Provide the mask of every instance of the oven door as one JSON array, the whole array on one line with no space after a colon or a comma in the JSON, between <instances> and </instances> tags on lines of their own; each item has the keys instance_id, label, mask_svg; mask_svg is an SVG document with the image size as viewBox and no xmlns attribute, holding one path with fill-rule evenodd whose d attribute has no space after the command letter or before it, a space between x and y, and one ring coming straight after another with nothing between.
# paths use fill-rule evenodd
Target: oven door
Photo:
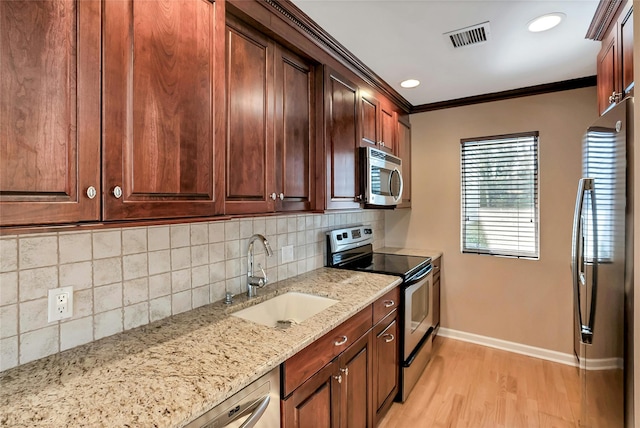
<instances>
[{"instance_id":1,"label":"oven door","mask_svg":"<svg viewBox=\"0 0 640 428\"><path fill-rule=\"evenodd\" d=\"M404 290L405 303L404 312L404 338L403 361L407 360L423 338L428 332L432 325L432 286L433 272L430 270L425 276L413 283L406 286Z\"/></svg>"}]
</instances>

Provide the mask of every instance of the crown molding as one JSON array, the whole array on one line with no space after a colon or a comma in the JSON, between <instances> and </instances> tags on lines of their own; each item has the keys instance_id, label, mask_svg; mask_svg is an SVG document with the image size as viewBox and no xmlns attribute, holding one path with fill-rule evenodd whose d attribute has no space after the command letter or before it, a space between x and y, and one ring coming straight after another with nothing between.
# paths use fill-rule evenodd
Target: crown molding
<instances>
[{"instance_id":1,"label":"crown molding","mask_svg":"<svg viewBox=\"0 0 640 428\"><path fill-rule=\"evenodd\" d=\"M624 0L600 0L593 18L586 34L584 38L600 41L603 39L606 31L615 17L616 13L623 1Z\"/></svg>"}]
</instances>

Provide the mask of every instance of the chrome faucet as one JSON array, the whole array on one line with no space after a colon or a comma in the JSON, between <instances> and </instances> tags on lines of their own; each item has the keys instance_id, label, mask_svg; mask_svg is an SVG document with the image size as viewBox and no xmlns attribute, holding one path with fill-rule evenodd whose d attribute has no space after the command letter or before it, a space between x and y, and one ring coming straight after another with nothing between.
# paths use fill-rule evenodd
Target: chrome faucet
<instances>
[{"instance_id":1,"label":"chrome faucet","mask_svg":"<svg viewBox=\"0 0 640 428\"><path fill-rule=\"evenodd\" d=\"M254 276L253 257L254 259L254 243L256 240L261 241L265 249L266 253L269 258L273 253L267 239L262 234L255 234L249 239L248 250L248 269L247 271L248 283L247 297L256 297L256 289L264 287L268 282L268 278L264 269L258 262L258 269L262 271L262 276Z\"/></svg>"}]
</instances>

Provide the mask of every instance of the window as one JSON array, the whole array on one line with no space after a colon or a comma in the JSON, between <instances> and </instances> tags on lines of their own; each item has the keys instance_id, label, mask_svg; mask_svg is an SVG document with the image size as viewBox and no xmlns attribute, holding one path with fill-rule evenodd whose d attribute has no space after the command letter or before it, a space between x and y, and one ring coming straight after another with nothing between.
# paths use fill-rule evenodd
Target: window
<instances>
[{"instance_id":1,"label":"window","mask_svg":"<svg viewBox=\"0 0 640 428\"><path fill-rule=\"evenodd\" d=\"M538 132L461 140L461 240L462 252L537 259L539 255L538 162Z\"/></svg>"}]
</instances>

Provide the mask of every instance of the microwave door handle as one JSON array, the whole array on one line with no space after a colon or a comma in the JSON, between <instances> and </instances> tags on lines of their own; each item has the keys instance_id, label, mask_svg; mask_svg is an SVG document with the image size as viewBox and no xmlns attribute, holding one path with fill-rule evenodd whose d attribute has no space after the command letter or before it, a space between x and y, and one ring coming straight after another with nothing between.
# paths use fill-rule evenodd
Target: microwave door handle
<instances>
[{"instance_id":1,"label":"microwave door handle","mask_svg":"<svg viewBox=\"0 0 640 428\"><path fill-rule=\"evenodd\" d=\"M579 182L574 215L574 219L572 233L572 257L571 261L572 267L572 275L574 299L575 313L577 320L580 336L582 341L582 330L583 325L582 318L581 302L580 283L582 278L581 263L583 257L582 216L584 201L586 190L586 179L580 179Z\"/></svg>"},{"instance_id":2,"label":"microwave door handle","mask_svg":"<svg viewBox=\"0 0 640 428\"><path fill-rule=\"evenodd\" d=\"M393 169L392 173L390 175L389 173L388 184L389 192L393 198L397 200L398 199L402 196L403 190L403 179L401 173L397 170L399 169ZM392 187L392 182L394 174L397 174L399 182L400 182L400 186L398 195L394 195L392 192L393 186Z\"/></svg>"}]
</instances>

